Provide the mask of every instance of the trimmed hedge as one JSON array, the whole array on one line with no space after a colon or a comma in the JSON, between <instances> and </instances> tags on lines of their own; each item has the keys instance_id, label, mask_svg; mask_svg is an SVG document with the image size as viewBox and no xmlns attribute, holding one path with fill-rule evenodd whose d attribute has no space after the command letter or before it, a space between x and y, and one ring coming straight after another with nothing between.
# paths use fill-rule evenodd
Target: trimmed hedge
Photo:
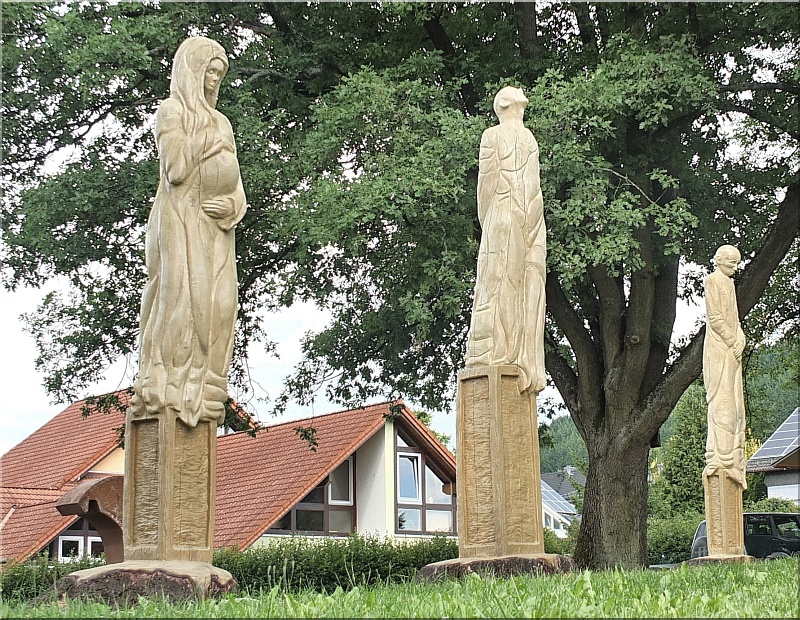
<instances>
[{"instance_id":1,"label":"trimmed hedge","mask_svg":"<svg viewBox=\"0 0 800 620\"><path fill-rule=\"evenodd\" d=\"M229 571L243 590L257 591L279 586L292 592L306 588L330 592L339 587L345 590L368 584L407 581L422 567L430 563L458 557L457 541L441 536L407 542L387 538L367 537L354 534L345 538L308 538L300 536L277 538L266 545L250 548L243 552L233 548L217 550L214 555L214 565Z\"/></svg>"},{"instance_id":2,"label":"trimmed hedge","mask_svg":"<svg viewBox=\"0 0 800 620\"><path fill-rule=\"evenodd\" d=\"M331 592L340 587L345 590L370 584L409 581L424 565L458 557L458 541L443 536L407 541L354 534L346 538L275 537L269 544L240 551L234 548L219 549L214 553L213 564L230 572L244 591L257 592L278 586L290 592L309 588L319 591ZM22 563L11 563L3 568L1 586L3 596L12 599L31 599L43 594L60 578L74 571L99 565L102 561L89 558L70 563L53 562L45 555ZM560 539L549 528L544 530L546 553L572 554L575 538Z\"/></svg>"},{"instance_id":3,"label":"trimmed hedge","mask_svg":"<svg viewBox=\"0 0 800 620\"><path fill-rule=\"evenodd\" d=\"M664 518L648 518L647 537L649 564L665 564L678 563L689 559L691 554L691 548L695 531L700 522L705 518L703 514L691 512Z\"/></svg>"},{"instance_id":4,"label":"trimmed hedge","mask_svg":"<svg viewBox=\"0 0 800 620\"><path fill-rule=\"evenodd\" d=\"M22 600L31 599L42 594L53 586L58 579L75 571L90 568L104 564L104 560L88 557L78 559L73 562L60 562L50 559L48 554L44 553L25 562L10 562L2 567L0 574L0 590L3 598Z\"/></svg>"}]
</instances>

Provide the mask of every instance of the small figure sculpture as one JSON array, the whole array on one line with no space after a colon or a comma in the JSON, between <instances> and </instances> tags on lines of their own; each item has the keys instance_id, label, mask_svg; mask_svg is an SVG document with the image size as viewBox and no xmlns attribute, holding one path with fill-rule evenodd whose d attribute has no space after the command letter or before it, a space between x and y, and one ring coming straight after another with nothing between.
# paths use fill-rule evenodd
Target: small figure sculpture
<instances>
[{"instance_id":1,"label":"small figure sculpture","mask_svg":"<svg viewBox=\"0 0 800 620\"><path fill-rule=\"evenodd\" d=\"M243 218L246 207L231 124L226 117L215 109L220 85L229 65L223 46L203 36L185 39L175 54L169 97L158 108L154 133L160 160L160 182L147 227L146 246L147 282L141 306L139 372L130 409L133 416L171 411L191 428L204 420L222 422L237 309L237 281L234 244L234 226Z\"/></svg>"},{"instance_id":2,"label":"small figure sculpture","mask_svg":"<svg viewBox=\"0 0 800 620\"><path fill-rule=\"evenodd\" d=\"M482 227L473 310L468 341L466 367L513 364L520 368L520 391L531 390L535 395L546 386L544 353L546 231L539 174L538 145L532 133L523 124L524 109L529 102L520 88L506 87L499 91L494 100L494 109L500 124L485 130L480 145L478 188L478 216Z\"/></svg>"},{"instance_id":3,"label":"small figure sculpture","mask_svg":"<svg viewBox=\"0 0 800 620\"><path fill-rule=\"evenodd\" d=\"M739 251L734 246L724 245L717 250L714 259L717 269L705 279L706 325L703 359L703 372L708 404L708 432L706 450L706 465L703 474L705 478L722 470L746 490L744 449L745 433L745 412L741 363L745 339L739 320L739 315L734 285L731 277L736 270L741 259Z\"/></svg>"}]
</instances>

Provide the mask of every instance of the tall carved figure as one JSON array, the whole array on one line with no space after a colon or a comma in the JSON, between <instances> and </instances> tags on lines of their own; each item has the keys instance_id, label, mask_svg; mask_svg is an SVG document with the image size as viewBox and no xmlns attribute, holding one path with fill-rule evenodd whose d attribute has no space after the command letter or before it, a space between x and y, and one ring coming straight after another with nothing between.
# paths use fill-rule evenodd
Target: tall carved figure
<instances>
[{"instance_id":1,"label":"tall carved figure","mask_svg":"<svg viewBox=\"0 0 800 620\"><path fill-rule=\"evenodd\" d=\"M744 452L745 430L745 412L741 362L745 339L740 323L735 290L731 277L736 270L741 259L739 251L734 246L724 245L717 250L714 259L717 268L705 281L706 325L703 359L703 373L708 405L708 432L706 448L706 465L702 473L705 495L709 555L714 556L740 556L744 554L742 503L742 491L746 489Z\"/></svg>"},{"instance_id":2,"label":"tall carved figure","mask_svg":"<svg viewBox=\"0 0 800 620\"><path fill-rule=\"evenodd\" d=\"M210 562L213 548L217 424L223 420L237 309L237 282L233 229L244 215L246 207L231 124L216 108L219 86L229 66L223 47L204 36L185 39L175 54L169 98L158 109L154 133L160 160L160 182L146 232L146 261L148 276L141 307L139 372L126 422L126 467L123 522L126 560L180 560Z\"/></svg>"},{"instance_id":3,"label":"tall carved figure","mask_svg":"<svg viewBox=\"0 0 800 620\"><path fill-rule=\"evenodd\" d=\"M494 107L500 123L484 132L480 145L478 191L478 216L482 227L473 310L468 341L466 368L459 374L457 425L457 496L459 516L459 552L463 562L503 562L512 572L549 562L553 571L565 567L544 554L536 395L545 387L544 342L546 235L539 175L538 146L533 134L522 123L528 101L521 89L506 86L495 96ZM519 564L519 556L527 556L526 564Z\"/></svg>"},{"instance_id":4,"label":"tall carved figure","mask_svg":"<svg viewBox=\"0 0 800 620\"><path fill-rule=\"evenodd\" d=\"M520 388L538 393L545 387L544 347L546 231L539 173L539 149L532 132L523 125L523 117L528 101L521 89L506 86L495 96L494 109L501 123L484 131L480 146L478 188L478 216L483 232L479 251L476 284L467 353L467 367L512 364L520 368Z\"/></svg>"},{"instance_id":5,"label":"tall carved figure","mask_svg":"<svg viewBox=\"0 0 800 620\"><path fill-rule=\"evenodd\" d=\"M154 133L160 160L160 182L148 224L146 240L146 260L148 276L141 307L139 373L132 404L132 416L170 411L192 428L200 421L222 422L227 394L227 377L232 351L237 305L237 283L234 244L234 226L242 219L246 208L232 129L228 119L215 109L220 83L229 68L225 50L217 43L201 36L185 40L175 55L170 95L159 107Z\"/></svg>"}]
</instances>

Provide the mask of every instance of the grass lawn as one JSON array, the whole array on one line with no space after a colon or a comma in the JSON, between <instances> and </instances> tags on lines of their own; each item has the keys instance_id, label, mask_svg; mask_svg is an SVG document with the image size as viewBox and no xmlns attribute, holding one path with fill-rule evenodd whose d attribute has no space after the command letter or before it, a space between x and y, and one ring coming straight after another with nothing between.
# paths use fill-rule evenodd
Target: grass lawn
<instances>
[{"instance_id":1,"label":"grass lawn","mask_svg":"<svg viewBox=\"0 0 800 620\"><path fill-rule=\"evenodd\" d=\"M0 602L0 618L30 617L133 618L157 617L206 618L369 617L492 617L598 617L615 618L702 617L799 618L798 557L743 565L714 565L658 570L584 572L555 576L529 576L504 579L473 577L431 584L412 583L356 588L349 591L338 590L327 594L310 591L288 593L277 587L265 592L229 596L222 599L173 605L160 600L143 600L129 608L112 608L101 604L76 601L35 606L7 601Z\"/></svg>"}]
</instances>

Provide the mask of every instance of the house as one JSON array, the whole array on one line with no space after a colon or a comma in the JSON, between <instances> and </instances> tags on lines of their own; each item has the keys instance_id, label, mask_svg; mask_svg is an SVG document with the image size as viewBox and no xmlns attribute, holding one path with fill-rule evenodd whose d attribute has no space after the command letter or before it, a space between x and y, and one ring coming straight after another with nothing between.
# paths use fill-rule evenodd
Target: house
<instances>
[{"instance_id":1,"label":"house","mask_svg":"<svg viewBox=\"0 0 800 620\"><path fill-rule=\"evenodd\" d=\"M747 473L763 472L768 497L791 499L800 504L800 408L796 408L747 462L746 469Z\"/></svg>"},{"instance_id":2,"label":"house","mask_svg":"<svg viewBox=\"0 0 800 620\"><path fill-rule=\"evenodd\" d=\"M288 535L342 536L352 532L410 538L435 534L456 535L455 458L401 401L381 403L269 426L252 436L246 432L218 436L215 547L236 546L242 549ZM55 508L56 500L85 479L124 473L124 451L116 444L130 395L125 390L115 393L120 405L106 412L83 416L87 401L75 402L0 458L0 558L22 560L45 549L59 559L85 554L99 555L103 550L102 540L86 520L75 516L62 516ZM575 508L543 484L546 524L562 536Z\"/></svg>"}]
</instances>

